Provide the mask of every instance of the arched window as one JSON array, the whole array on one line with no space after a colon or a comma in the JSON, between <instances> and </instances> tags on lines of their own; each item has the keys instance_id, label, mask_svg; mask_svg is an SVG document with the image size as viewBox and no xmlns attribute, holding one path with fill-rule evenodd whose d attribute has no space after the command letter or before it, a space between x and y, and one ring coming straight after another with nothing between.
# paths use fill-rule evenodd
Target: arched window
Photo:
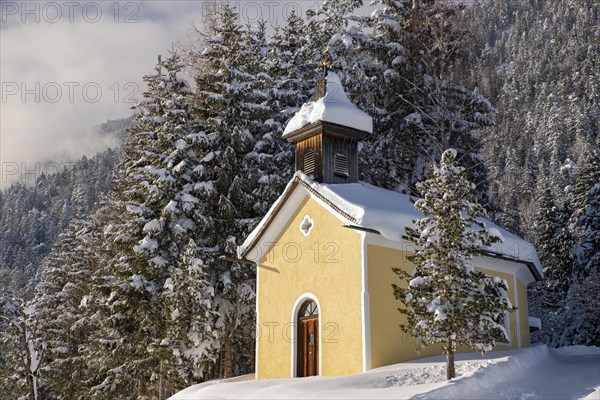
<instances>
[{"instance_id":1,"label":"arched window","mask_svg":"<svg viewBox=\"0 0 600 400\"><path fill-rule=\"evenodd\" d=\"M299 313L299 318L318 316L318 309L317 305L314 301L310 300L304 303Z\"/></svg>"},{"instance_id":2,"label":"arched window","mask_svg":"<svg viewBox=\"0 0 600 400\"><path fill-rule=\"evenodd\" d=\"M309 174L311 174L315 172L315 152L313 148L307 150L304 156L304 173Z\"/></svg>"},{"instance_id":3,"label":"arched window","mask_svg":"<svg viewBox=\"0 0 600 400\"><path fill-rule=\"evenodd\" d=\"M349 176L348 169L348 158L346 154L344 153L339 152L334 155L334 175L340 176L343 177L347 177Z\"/></svg>"}]
</instances>

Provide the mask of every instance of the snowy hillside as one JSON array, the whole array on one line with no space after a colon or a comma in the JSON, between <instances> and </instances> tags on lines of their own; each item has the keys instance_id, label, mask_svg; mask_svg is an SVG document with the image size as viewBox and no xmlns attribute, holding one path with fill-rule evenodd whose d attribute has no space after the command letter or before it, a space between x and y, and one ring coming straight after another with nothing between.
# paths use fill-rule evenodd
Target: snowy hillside
<instances>
[{"instance_id":1,"label":"snowy hillside","mask_svg":"<svg viewBox=\"0 0 600 400\"><path fill-rule=\"evenodd\" d=\"M380 398L395 399L405 398L424 399L522 399L526 400L549 399L600 399L600 348L594 347L575 346L549 350L544 344L519 351L501 351L488 353L483 359L475 353L457 355L457 371L460 376L449 383L445 382L445 364L442 357L435 357L374 369L368 372L352 376L335 378L317 377L298 379L276 379L254 380L252 374L227 380L212 381L190 387L174 395L170 400L191 400L211 398L240 398L269 399L292 398L320 398L335 399L339 398L370 399Z\"/></svg>"},{"instance_id":2,"label":"snowy hillside","mask_svg":"<svg viewBox=\"0 0 600 400\"><path fill-rule=\"evenodd\" d=\"M476 0L471 7L458 6L472 0L321 0L283 3L255 16L251 2L189 2L180 10L170 2L97 2L111 6L96 13L107 21L129 19L141 23L71 23L71 15L88 9L60 10L44 20L24 2L0 2L14 19L0 30L17 55L33 56L42 74L31 73L31 59L1 55L1 69L11 63L15 72L7 96L28 112L3 114L0 210L0 400L29 399L161 400L200 382L211 381L174 397L329 398L461 397L527 399L600 397L598 355L577 356L537 347L520 353L494 354L492 363L475 355L460 360L458 380L445 383L442 359L398 365L350 377L218 382L214 379L248 374L262 355L254 352L259 299L258 269L235 252L275 202L295 172L323 166L324 137L351 137L335 163L337 150L326 167L342 179L356 165L360 184L320 185L321 196L352 218L352 229L377 230L383 241L403 236L420 212L389 190L424 199L420 186L437 167L446 149L452 148L468 182L437 191L436 205L453 197L466 215L483 206L505 240L496 252L537 264L545 278L522 288L517 275L512 283L521 315L511 329L536 316L539 328L529 339L553 347L600 344L600 264L600 0ZM476 249L453 237L463 230L447 223L453 240L438 240L437 227L429 226L414 250L420 263L461 269L451 275L438 267L430 288L422 288L432 306L411 328L425 330L421 321L433 320L421 338L456 337L471 316L490 323L460 337L478 337L477 349L502 328L503 312L489 312L486 301L471 309L456 301L459 318L452 318L435 299L470 269L445 242ZM359 298L350 290L352 273L328 281L304 272L339 248L340 260L364 249L321 231L326 241L306 250L293 277L278 286L285 293L320 293L315 284ZM332 323L346 318L365 341L370 320L343 300L329 309ZM295 147L284 134L320 120L339 131ZM130 120L113 120L75 137L81 122L103 117L133 100ZM183 26L174 16L183 10L193 25L186 40L155 57ZM409 284L417 291L423 281L406 276L383 281L382 286ZM117 60L132 55L146 63L135 79L137 61L122 71ZM414 315L417 297L396 296L399 307ZM43 23L64 29L103 29L90 36L78 30L49 35ZM367 346L351 339L338 347L358 356ZM266 321L288 321L293 304L262 302L280 310L285 317ZM398 266L398 260L380 256L382 272ZM46 45L44 55L31 50L27 38ZM126 138L119 150L90 155ZM80 54L92 48L98 56L90 64ZM363 310L371 301L365 284L360 303ZM91 154L73 165L65 162L74 154ZM292 241L280 247L289 264ZM484 295L487 287L460 279ZM491 297L502 288L492 279ZM323 69L332 72L323 86ZM85 99L85 112L74 106ZM275 358L280 350L264 353Z\"/></svg>"}]
</instances>

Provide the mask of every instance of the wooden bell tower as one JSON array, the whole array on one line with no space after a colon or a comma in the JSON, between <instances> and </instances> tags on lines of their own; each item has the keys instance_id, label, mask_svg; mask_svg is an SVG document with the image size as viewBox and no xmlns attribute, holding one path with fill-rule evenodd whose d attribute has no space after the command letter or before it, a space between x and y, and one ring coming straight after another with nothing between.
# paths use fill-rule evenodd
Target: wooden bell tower
<instances>
[{"instance_id":1,"label":"wooden bell tower","mask_svg":"<svg viewBox=\"0 0 600 400\"><path fill-rule=\"evenodd\" d=\"M295 168L314 180L321 183L349 183L358 182L358 142L372 132L372 118L352 104L345 93L339 78L336 74L325 69L325 75L318 83L316 91L310 102L304 104L301 110L290 120L283 137L295 145Z\"/></svg>"}]
</instances>

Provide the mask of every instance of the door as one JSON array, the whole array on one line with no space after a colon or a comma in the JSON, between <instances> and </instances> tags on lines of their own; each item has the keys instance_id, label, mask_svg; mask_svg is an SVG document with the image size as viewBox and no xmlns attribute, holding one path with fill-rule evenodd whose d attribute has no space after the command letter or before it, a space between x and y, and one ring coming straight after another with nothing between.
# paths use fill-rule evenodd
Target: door
<instances>
[{"instance_id":1,"label":"door","mask_svg":"<svg viewBox=\"0 0 600 400\"><path fill-rule=\"evenodd\" d=\"M316 303L312 301L307 301L300 309L298 320L297 367L297 376L300 377L314 376L319 374L318 361L319 363L319 332L318 309Z\"/></svg>"}]
</instances>

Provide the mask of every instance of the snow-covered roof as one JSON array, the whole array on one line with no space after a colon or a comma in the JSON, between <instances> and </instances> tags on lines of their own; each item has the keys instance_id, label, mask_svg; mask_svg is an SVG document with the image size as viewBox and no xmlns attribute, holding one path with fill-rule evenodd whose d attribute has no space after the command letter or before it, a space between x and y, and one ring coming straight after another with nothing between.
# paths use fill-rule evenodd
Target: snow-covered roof
<instances>
[{"instance_id":1,"label":"snow-covered roof","mask_svg":"<svg viewBox=\"0 0 600 400\"><path fill-rule=\"evenodd\" d=\"M529 318L528 316L528 324L530 329L532 328L536 330L541 330L542 328L542 323L540 318L530 316Z\"/></svg>"},{"instance_id":2,"label":"snow-covered roof","mask_svg":"<svg viewBox=\"0 0 600 400\"><path fill-rule=\"evenodd\" d=\"M280 209L288 196L298 183L312 194L330 206L348 221L349 225L371 231L375 231L391 241L400 241L407 238L405 227L413 227L412 221L424 217L410 202L410 196L377 187L365 182L337 184L326 184L315 182L299 170L294 177L263 219L238 249L238 254L242 259L254 245ZM482 220L489 232L500 238L502 242L493 244L490 248L490 252L502 256L534 265L540 277L544 275L536 252L532 244L487 220Z\"/></svg>"},{"instance_id":3,"label":"snow-covered roof","mask_svg":"<svg viewBox=\"0 0 600 400\"><path fill-rule=\"evenodd\" d=\"M301 108L292 118L287 125L282 138L287 138L294 132L306 126L319 121L328 122L350 127L357 130L372 133L373 128L372 119L369 115L361 110L352 103L347 96L341 83L339 76L333 72L328 72L324 86L324 94L304 104Z\"/></svg>"}]
</instances>

